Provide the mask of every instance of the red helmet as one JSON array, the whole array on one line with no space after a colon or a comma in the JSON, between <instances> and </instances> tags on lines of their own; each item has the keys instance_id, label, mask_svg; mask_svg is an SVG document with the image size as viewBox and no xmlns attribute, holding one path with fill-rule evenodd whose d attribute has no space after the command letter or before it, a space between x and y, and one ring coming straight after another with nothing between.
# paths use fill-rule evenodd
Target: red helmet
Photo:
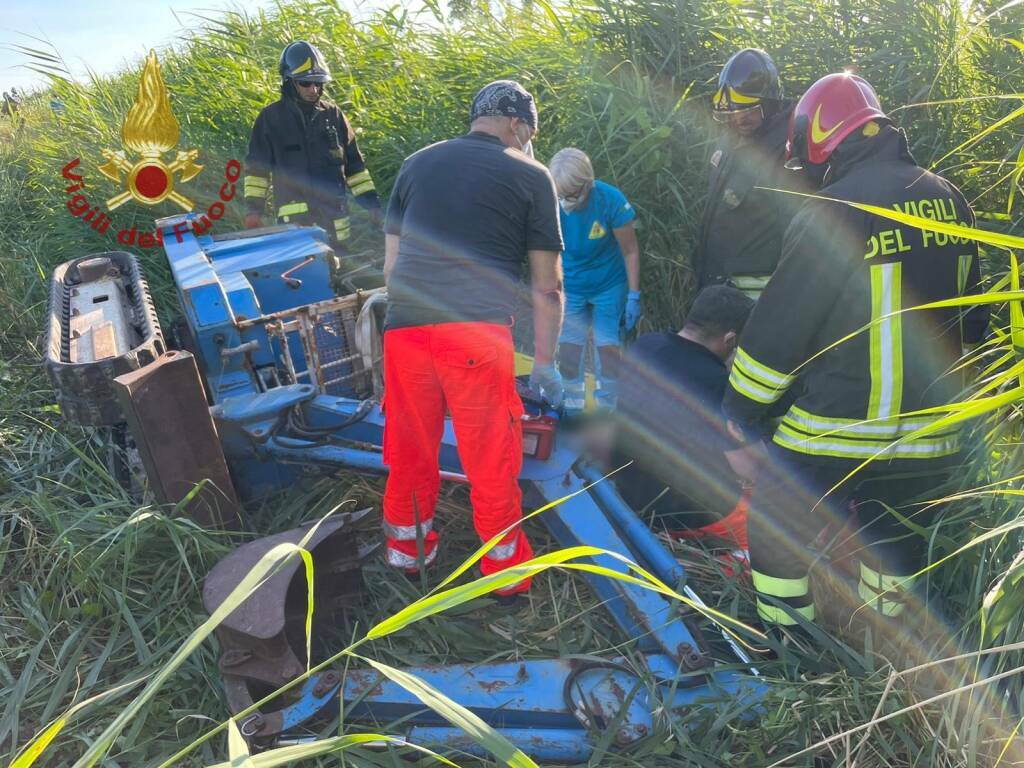
<instances>
[{"instance_id":1,"label":"red helmet","mask_svg":"<svg viewBox=\"0 0 1024 768\"><path fill-rule=\"evenodd\" d=\"M842 141L855 131L873 120L888 120L871 85L859 76L847 73L837 73L824 76L812 85L799 100L793 112L787 145L787 159L794 158L806 163L824 165Z\"/></svg>"}]
</instances>

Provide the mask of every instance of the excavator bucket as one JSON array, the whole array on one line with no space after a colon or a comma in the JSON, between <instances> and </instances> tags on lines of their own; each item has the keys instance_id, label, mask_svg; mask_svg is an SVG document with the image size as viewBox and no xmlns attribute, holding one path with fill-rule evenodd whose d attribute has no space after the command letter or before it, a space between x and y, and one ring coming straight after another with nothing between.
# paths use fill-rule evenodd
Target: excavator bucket
<instances>
[{"instance_id":1,"label":"excavator bucket","mask_svg":"<svg viewBox=\"0 0 1024 768\"><path fill-rule=\"evenodd\" d=\"M302 558L292 557L228 615L215 632L221 647L219 666L224 679L228 706L233 715L245 710L256 701L299 676L307 668L306 641L303 631L308 603L307 579ZM366 509L302 526L245 544L220 561L207 575L202 596L206 610L212 615L265 554L281 543L299 544L312 554L313 564L314 622L336 615L338 611L358 603L362 589L361 564L377 550L378 544L360 547L357 536L358 522L365 520L372 510ZM310 718L318 707L326 706L342 681L336 673L328 670L283 694L274 704L275 710L255 712L240 723L243 734L253 741L264 741Z\"/></svg>"}]
</instances>

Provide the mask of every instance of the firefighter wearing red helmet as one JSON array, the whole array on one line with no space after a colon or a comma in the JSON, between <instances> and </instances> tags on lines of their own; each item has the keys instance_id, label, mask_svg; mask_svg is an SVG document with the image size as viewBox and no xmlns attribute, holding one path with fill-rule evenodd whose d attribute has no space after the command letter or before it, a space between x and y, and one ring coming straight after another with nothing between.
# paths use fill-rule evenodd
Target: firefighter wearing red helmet
<instances>
[{"instance_id":1,"label":"firefighter wearing red helmet","mask_svg":"<svg viewBox=\"0 0 1024 768\"><path fill-rule=\"evenodd\" d=\"M710 155L708 194L694 258L698 288L719 284L731 284L756 300L778 263L782 235L796 208L793 198L769 190L782 187L797 188L801 181L800 175L785 172L783 165L788 127L794 104L785 98L777 69L770 56L762 50L748 48L735 53L722 68L712 105L712 116L726 128Z\"/></svg>"},{"instance_id":2,"label":"firefighter wearing red helmet","mask_svg":"<svg viewBox=\"0 0 1024 768\"><path fill-rule=\"evenodd\" d=\"M854 513L860 529L859 582L853 600L888 618L904 613L927 544L914 528L926 523L931 509L911 503L929 498L959 460L959 432L955 426L918 434L936 423L963 386L955 367L963 345L980 341L989 320L985 307L902 311L912 307L981 291L976 242L900 224L841 202L866 203L933 220L974 225L973 211L955 185L915 165L905 136L882 111L873 88L859 76L843 73L823 77L806 92L795 108L789 139L789 166L813 166L824 174L821 198L805 202L784 234L781 260L742 334L723 405L734 436L755 443L770 433L768 413L788 391L794 401L769 442L755 493L749 533L751 561L759 615L767 625L790 625L816 618L809 580L809 545L826 525Z\"/></svg>"},{"instance_id":3,"label":"firefighter wearing red helmet","mask_svg":"<svg viewBox=\"0 0 1024 768\"><path fill-rule=\"evenodd\" d=\"M280 99L263 108L252 127L243 183L247 213L246 228L261 227L272 180L274 213L278 223L315 224L323 228L336 248L344 248L350 232L347 195L351 194L375 221L380 219L380 205L374 184L358 146L353 128L339 107L324 97L325 84L332 79L325 57L316 46L300 39L283 48L279 63L281 80Z\"/></svg>"}]
</instances>

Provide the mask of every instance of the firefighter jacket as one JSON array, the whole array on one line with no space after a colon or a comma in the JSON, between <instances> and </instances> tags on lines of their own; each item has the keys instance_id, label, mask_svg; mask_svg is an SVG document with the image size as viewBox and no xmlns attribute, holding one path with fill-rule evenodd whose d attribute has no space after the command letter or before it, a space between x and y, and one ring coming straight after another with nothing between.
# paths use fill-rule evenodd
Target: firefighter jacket
<instances>
[{"instance_id":1,"label":"firefighter jacket","mask_svg":"<svg viewBox=\"0 0 1024 768\"><path fill-rule=\"evenodd\" d=\"M700 288L716 284L731 284L756 299L778 263L783 232L800 204L791 196L762 189L796 188L803 174L783 168L789 121L793 110L792 102L784 102L780 110L766 121L752 138L741 142L730 131L718 142L710 158L708 194L695 256L695 267Z\"/></svg>"},{"instance_id":2,"label":"firefighter jacket","mask_svg":"<svg viewBox=\"0 0 1024 768\"><path fill-rule=\"evenodd\" d=\"M963 387L959 376L951 373L965 343L979 343L989 320L986 306L904 311L923 304L980 292L977 244L973 241L903 225L842 203L815 199L805 202L784 235L782 259L742 333L723 406L726 414L748 434L765 433L769 409L791 389L795 397L773 438L776 445L819 463L855 459L926 459L952 455L959 451L957 427L907 440L910 433L933 424L942 414L911 413L951 403ZM886 124L877 136L857 141L839 164L842 147L837 152L821 196L891 208L926 219L974 225L973 213L957 187L915 165L902 132Z\"/></svg>"},{"instance_id":3,"label":"firefighter jacket","mask_svg":"<svg viewBox=\"0 0 1024 768\"><path fill-rule=\"evenodd\" d=\"M284 83L280 100L265 107L258 116L252 130L246 162L244 193L248 212L263 214L272 178L275 214L278 221L320 225L337 241L342 242L349 236L349 226L346 187L363 207L375 211L381 208L374 185L357 145L353 129L338 106L323 99L312 105L302 105L285 90L290 86Z\"/></svg>"}]
</instances>

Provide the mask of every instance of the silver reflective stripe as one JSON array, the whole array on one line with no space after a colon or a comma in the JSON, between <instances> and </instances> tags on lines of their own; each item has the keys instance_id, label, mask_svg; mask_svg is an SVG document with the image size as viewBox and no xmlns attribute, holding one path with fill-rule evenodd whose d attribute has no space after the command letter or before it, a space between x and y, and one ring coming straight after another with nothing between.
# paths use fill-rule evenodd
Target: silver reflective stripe
<instances>
[{"instance_id":1,"label":"silver reflective stripe","mask_svg":"<svg viewBox=\"0 0 1024 768\"><path fill-rule=\"evenodd\" d=\"M735 275L730 278L730 283L736 288L755 301L759 299L762 293L769 281L771 276L741 276Z\"/></svg>"},{"instance_id":2,"label":"silver reflective stripe","mask_svg":"<svg viewBox=\"0 0 1024 768\"><path fill-rule=\"evenodd\" d=\"M394 525L385 521L383 524L383 529L386 536L401 541L413 541L417 540L417 525L403 526ZM420 527L423 537L432 530L433 518L421 522Z\"/></svg>"},{"instance_id":3,"label":"silver reflective stripe","mask_svg":"<svg viewBox=\"0 0 1024 768\"><path fill-rule=\"evenodd\" d=\"M867 415L869 420L890 418L900 414L903 384L903 363L901 307L902 275L900 262L874 265L870 268L872 313L872 324L869 334L869 345L871 388Z\"/></svg>"},{"instance_id":4,"label":"silver reflective stripe","mask_svg":"<svg viewBox=\"0 0 1024 768\"><path fill-rule=\"evenodd\" d=\"M418 568L419 562L417 557L406 554L398 550L388 547L386 551L386 560L387 564L393 567L407 569L413 569ZM437 547L431 552L426 554L424 558L424 564L429 565L435 560L437 553Z\"/></svg>"},{"instance_id":5,"label":"silver reflective stripe","mask_svg":"<svg viewBox=\"0 0 1024 768\"><path fill-rule=\"evenodd\" d=\"M513 557L517 551L518 539L516 539L506 544L498 544L492 547L487 553L487 557L495 561L504 561Z\"/></svg>"},{"instance_id":6,"label":"silver reflective stripe","mask_svg":"<svg viewBox=\"0 0 1024 768\"><path fill-rule=\"evenodd\" d=\"M934 439L922 438L913 442L889 443L865 440L861 441L847 440L840 438L807 436L791 433L784 425L776 431L772 441L777 444L804 453L814 455L826 455L842 458L866 458L870 457L889 458L927 458L951 455L959 450L959 436Z\"/></svg>"},{"instance_id":7,"label":"silver reflective stripe","mask_svg":"<svg viewBox=\"0 0 1024 768\"><path fill-rule=\"evenodd\" d=\"M932 425L942 417L938 416L909 417L881 419L875 421L819 417L793 406L783 419L808 432L826 436L831 435L887 439L907 435L919 429Z\"/></svg>"},{"instance_id":8,"label":"silver reflective stripe","mask_svg":"<svg viewBox=\"0 0 1024 768\"><path fill-rule=\"evenodd\" d=\"M526 579L524 579L504 588L494 590L494 593L500 595L510 595L519 592Z\"/></svg>"},{"instance_id":9,"label":"silver reflective stripe","mask_svg":"<svg viewBox=\"0 0 1024 768\"><path fill-rule=\"evenodd\" d=\"M730 278L730 282L738 289L743 290L763 290L769 281L771 276L745 276L735 275Z\"/></svg>"}]
</instances>

